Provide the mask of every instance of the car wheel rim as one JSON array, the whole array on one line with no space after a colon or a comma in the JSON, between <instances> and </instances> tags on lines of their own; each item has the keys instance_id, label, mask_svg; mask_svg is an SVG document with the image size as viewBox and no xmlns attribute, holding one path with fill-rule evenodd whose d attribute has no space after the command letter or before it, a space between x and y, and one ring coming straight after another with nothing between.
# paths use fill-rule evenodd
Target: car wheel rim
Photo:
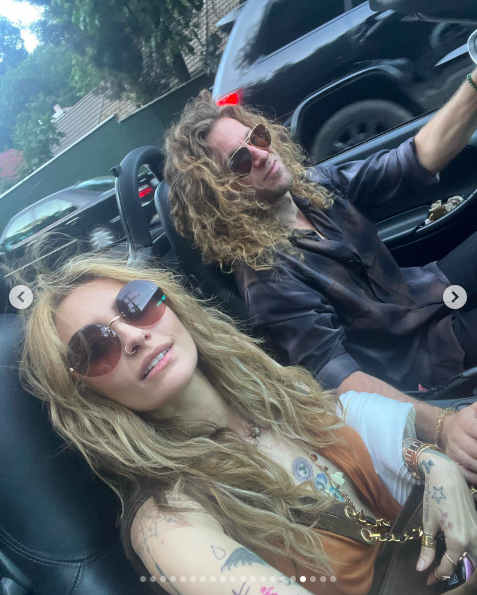
<instances>
[{"instance_id":1,"label":"car wheel rim","mask_svg":"<svg viewBox=\"0 0 477 595\"><path fill-rule=\"evenodd\" d=\"M366 140L384 132L388 129L381 121L373 119L356 121L350 123L340 131L336 138L332 143L332 154L337 153L348 149Z\"/></svg>"},{"instance_id":2,"label":"car wheel rim","mask_svg":"<svg viewBox=\"0 0 477 595\"><path fill-rule=\"evenodd\" d=\"M93 250L100 250L109 246L114 243L115 239L114 233L110 230L106 228L99 228L92 231L89 237L91 246Z\"/></svg>"}]
</instances>

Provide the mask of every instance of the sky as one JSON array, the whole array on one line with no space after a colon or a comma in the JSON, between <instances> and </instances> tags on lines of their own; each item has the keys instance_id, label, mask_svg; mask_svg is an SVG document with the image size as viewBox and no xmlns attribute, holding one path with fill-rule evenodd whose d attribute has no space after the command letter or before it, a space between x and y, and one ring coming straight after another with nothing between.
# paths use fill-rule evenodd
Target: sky
<instances>
[{"instance_id":1,"label":"sky","mask_svg":"<svg viewBox=\"0 0 477 595\"><path fill-rule=\"evenodd\" d=\"M6 17L21 29L21 34L25 44L27 51L31 52L36 46L39 43L32 33L28 30L28 26L33 22L38 19L41 13L39 9L25 1L1 0L0 3L0 15Z\"/></svg>"}]
</instances>

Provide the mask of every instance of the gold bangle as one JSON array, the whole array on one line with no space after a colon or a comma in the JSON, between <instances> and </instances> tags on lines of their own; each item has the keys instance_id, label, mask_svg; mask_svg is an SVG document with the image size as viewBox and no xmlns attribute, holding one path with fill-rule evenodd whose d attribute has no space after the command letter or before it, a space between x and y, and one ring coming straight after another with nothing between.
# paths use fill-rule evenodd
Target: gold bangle
<instances>
[{"instance_id":1,"label":"gold bangle","mask_svg":"<svg viewBox=\"0 0 477 595\"><path fill-rule=\"evenodd\" d=\"M441 437L443 425L445 419L448 415L458 413L457 409L450 407L448 407L441 412L436 423L435 432L435 445L440 448L441 444Z\"/></svg>"},{"instance_id":2,"label":"gold bangle","mask_svg":"<svg viewBox=\"0 0 477 595\"><path fill-rule=\"evenodd\" d=\"M403 442L403 444L407 443L405 448L403 452L403 459L406 466L412 477L418 480L421 480L421 476L418 470L417 465L417 461L416 454L423 445L423 443L417 440L407 440Z\"/></svg>"},{"instance_id":3,"label":"gold bangle","mask_svg":"<svg viewBox=\"0 0 477 595\"><path fill-rule=\"evenodd\" d=\"M418 465L420 456L424 451L429 449L436 450L440 452L444 452L433 444L426 444L416 440L412 440L407 446L408 440L404 440L403 444L406 443L406 447L403 453L403 460L412 476L416 479L421 481L424 479L424 475L420 471Z\"/></svg>"}]
</instances>

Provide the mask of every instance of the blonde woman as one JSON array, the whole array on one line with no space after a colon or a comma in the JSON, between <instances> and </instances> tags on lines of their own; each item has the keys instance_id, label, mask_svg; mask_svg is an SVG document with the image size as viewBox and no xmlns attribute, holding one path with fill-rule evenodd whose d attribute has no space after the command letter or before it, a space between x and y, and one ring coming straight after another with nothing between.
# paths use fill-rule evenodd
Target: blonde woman
<instances>
[{"instance_id":1,"label":"blonde woman","mask_svg":"<svg viewBox=\"0 0 477 595\"><path fill-rule=\"evenodd\" d=\"M344 395L341 402L363 437L340 419L345 414L334 393L323 392L310 374L300 367L279 367L259 346L259 342L241 333L228 317L216 309L202 305L182 288L171 273L151 268L128 268L124 262L91 254L70 260L55 273L39 275L33 304L26 316L26 336L21 371L23 383L33 394L47 402L53 426L70 443L80 450L93 470L116 492L122 503L121 525L123 544L129 559L154 588L175 595L304 595L311 593L366 595L371 586L379 544L367 544L352 534L359 524L349 520L342 531L328 522L343 501L364 515L394 520L408 491L411 476L399 461L404 428L409 426L411 406L373 395ZM435 551L431 546L421 548L420 568L427 571L429 585L453 573L453 564L465 551L474 563L477 552L477 517L468 486L454 463L443 454L428 448L418 462L426 487L424 528L431 541L441 528L446 535L447 555L434 563ZM374 437L385 434L383 428L396 437L380 452ZM362 407L367 403L376 413L370 417Z\"/></svg>"}]
</instances>

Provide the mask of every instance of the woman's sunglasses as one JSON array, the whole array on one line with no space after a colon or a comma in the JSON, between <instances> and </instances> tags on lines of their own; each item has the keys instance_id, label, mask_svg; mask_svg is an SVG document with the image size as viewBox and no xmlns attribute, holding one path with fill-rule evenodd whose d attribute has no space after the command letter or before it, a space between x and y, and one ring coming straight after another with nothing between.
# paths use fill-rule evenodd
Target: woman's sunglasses
<instances>
[{"instance_id":1,"label":"woman's sunglasses","mask_svg":"<svg viewBox=\"0 0 477 595\"><path fill-rule=\"evenodd\" d=\"M252 156L249 149L244 145L251 144L259 148L268 148L271 144L271 136L266 126L262 124L257 124L251 131L243 143L233 154L230 159L229 165L232 172L242 175L248 175L252 169Z\"/></svg>"},{"instance_id":2,"label":"woman's sunglasses","mask_svg":"<svg viewBox=\"0 0 477 595\"><path fill-rule=\"evenodd\" d=\"M121 358L122 348L120 340L116 333L111 329L111 325L120 318L131 326L144 327L157 323L165 313L166 307L166 297L163 291L152 281L142 280L136 280L128 283L121 289L116 297L115 304L119 314L107 326L99 324L93 324L83 327L72 336L67 347L67 360L69 369L83 376L96 377L106 374L115 368Z\"/></svg>"}]
</instances>

